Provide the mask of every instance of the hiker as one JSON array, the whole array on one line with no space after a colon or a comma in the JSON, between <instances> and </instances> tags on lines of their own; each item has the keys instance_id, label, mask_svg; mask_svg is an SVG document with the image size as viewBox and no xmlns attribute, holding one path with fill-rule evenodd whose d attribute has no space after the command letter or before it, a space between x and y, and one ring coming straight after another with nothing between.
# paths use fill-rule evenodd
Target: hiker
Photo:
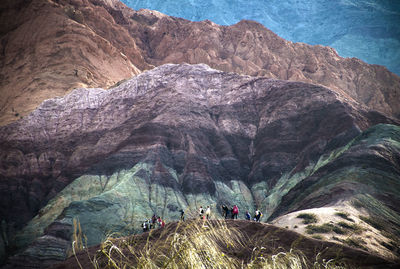
<instances>
[{"instance_id":1,"label":"hiker","mask_svg":"<svg viewBox=\"0 0 400 269\"><path fill-rule=\"evenodd\" d=\"M157 223L158 224L158 228L161 227L162 223L162 220L160 216L158 216Z\"/></svg>"},{"instance_id":2,"label":"hiker","mask_svg":"<svg viewBox=\"0 0 400 269\"><path fill-rule=\"evenodd\" d=\"M261 211L259 211L258 208L255 212L255 220L256 222L260 222L260 219L262 215Z\"/></svg>"},{"instance_id":3,"label":"hiker","mask_svg":"<svg viewBox=\"0 0 400 269\"><path fill-rule=\"evenodd\" d=\"M163 219L161 222L161 228L164 228L165 227L165 223Z\"/></svg>"},{"instance_id":4,"label":"hiker","mask_svg":"<svg viewBox=\"0 0 400 269\"><path fill-rule=\"evenodd\" d=\"M227 206L225 205L220 206L222 207L223 212L223 216L226 220L228 218L228 214L229 210Z\"/></svg>"},{"instance_id":5,"label":"hiker","mask_svg":"<svg viewBox=\"0 0 400 269\"><path fill-rule=\"evenodd\" d=\"M199 211L199 216L201 220L203 218L204 210L202 207L203 206L200 206Z\"/></svg>"},{"instance_id":6,"label":"hiker","mask_svg":"<svg viewBox=\"0 0 400 269\"><path fill-rule=\"evenodd\" d=\"M143 231L144 232L148 231L148 227L147 220L145 220L142 225Z\"/></svg>"},{"instance_id":7,"label":"hiker","mask_svg":"<svg viewBox=\"0 0 400 269\"><path fill-rule=\"evenodd\" d=\"M207 206L207 208L205 212L207 220L210 218L211 211L210 206Z\"/></svg>"},{"instance_id":8,"label":"hiker","mask_svg":"<svg viewBox=\"0 0 400 269\"><path fill-rule=\"evenodd\" d=\"M245 216L246 220L251 220L251 216L249 212L247 210Z\"/></svg>"},{"instance_id":9,"label":"hiker","mask_svg":"<svg viewBox=\"0 0 400 269\"><path fill-rule=\"evenodd\" d=\"M151 228L152 230L152 223L150 219L147 219L146 222L146 229L148 232Z\"/></svg>"},{"instance_id":10,"label":"hiker","mask_svg":"<svg viewBox=\"0 0 400 269\"><path fill-rule=\"evenodd\" d=\"M179 212L181 213L180 220L183 221L184 221L184 211L182 208Z\"/></svg>"},{"instance_id":11,"label":"hiker","mask_svg":"<svg viewBox=\"0 0 400 269\"><path fill-rule=\"evenodd\" d=\"M238 213L239 213L239 209L238 209L237 205L234 205L232 209L232 219L237 219Z\"/></svg>"},{"instance_id":12,"label":"hiker","mask_svg":"<svg viewBox=\"0 0 400 269\"><path fill-rule=\"evenodd\" d=\"M150 228L155 228L155 223L156 225L157 218L155 214L154 213L151 220L152 226L151 224L152 227Z\"/></svg>"}]
</instances>

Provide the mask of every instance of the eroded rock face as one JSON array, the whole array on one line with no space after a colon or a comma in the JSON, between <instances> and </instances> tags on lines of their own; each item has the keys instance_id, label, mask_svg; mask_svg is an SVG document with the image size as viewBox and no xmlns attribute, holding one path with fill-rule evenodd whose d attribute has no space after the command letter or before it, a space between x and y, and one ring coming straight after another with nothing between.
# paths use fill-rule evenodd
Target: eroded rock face
<instances>
[{"instance_id":1,"label":"eroded rock face","mask_svg":"<svg viewBox=\"0 0 400 269\"><path fill-rule=\"evenodd\" d=\"M215 69L243 74L262 76L287 80L300 81L324 85L340 93L345 93L352 98L374 109L391 115L398 116L400 112L398 106L399 100L400 78L381 66L369 65L357 59L341 58L332 47L312 46L301 43L292 43L281 38L258 23L251 21L243 21L231 26L219 26L209 21L191 23L187 21L169 17L163 17L156 22L146 27L146 23L134 24L130 26L131 31L137 32L141 38L137 42L138 46L144 50L143 55L151 64L156 65L167 63L205 63ZM138 11L143 16L155 16L146 11Z\"/></svg>"},{"instance_id":2,"label":"eroded rock face","mask_svg":"<svg viewBox=\"0 0 400 269\"><path fill-rule=\"evenodd\" d=\"M367 62L383 65L393 72L400 75L400 60L398 52L400 48L400 32L398 27L400 14L400 5L395 2L384 2L380 1L368 2L352 0L346 1L320 1L311 0L303 1L289 0L285 1L271 0L267 2L262 0L244 1L239 0L234 2L228 0L193 2L170 0L121 0L126 4L137 11L141 8L153 9L172 16L184 18L193 21L200 21L208 19L218 24L230 25L238 22L240 18L245 18L259 22L280 36L288 40L310 44L320 44L335 48L341 56L358 58Z\"/></svg>"},{"instance_id":3,"label":"eroded rock face","mask_svg":"<svg viewBox=\"0 0 400 269\"><path fill-rule=\"evenodd\" d=\"M344 146L339 148L332 153L321 155L319 168L313 173L307 176L286 194L270 218L275 224L307 234L313 233L308 226L303 224L298 214L314 214L318 221L312 224L319 226L328 225L333 229L320 234L321 239L339 242L361 248L373 253L393 259L399 259L400 250L396 242L400 242L400 212L399 208L400 200L400 127L393 125L379 124L368 129Z\"/></svg>"},{"instance_id":4,"label":"eroded rock face","mask_svg":"<svg viewBox=\"0 0 400 269\"><path fill-rule=\"evenodd\" d=\"M93 4L85 0L81 1L45 1L39 0L19 1L5 0L0 3L1 14L0 19L1 30L0 47L0 90L1 98L0 102L1 120L2 124L16 120L32 111L43 101L52 97L64 95L75 88L82 87L110 86L125 78L130 77L149 67L142 59L141 55L128 31L117 23L104 6Z\"/></svg>"},{"instance_id":5,"label":"eroded rock face","mask_svg":"<svg viewBox=\"0 0 400 269\"><path fill-rule=\"evenodd\" d=\"M231 26L219 26L209 21L193 22L164 15L155 11L144 10L134 11L117 1L85 0L59 0L55 1L33 0L31 1L1 1L2 12L1 21L2 29L0 63L0 92L2 97L0 105L0 123L5 124L24 116L46 99L64 95L77 87L108 87L123 79L127 79L140 72L167 63L204 63L219 70L259 76L312 83L323 85L389 115L398 117L400 112L400 78L381 66L369 65L357 59L340 58L332 48L288 42L273 33L258 23L250 21L244 21Z\"/></svg>"},{"instance_id":6,"label":"eroded rock face","mask_svg":"<svg viewBox=\"0 0 400 269\"><path fill-rule=\"evenodd\" d=\"M400 203L398 192L400 189L400 149L399 145L400 137L400 127L391 125L377 125L362 134L345 146L346 150L338 152L335 156L328 156L331 158L324 161L327 163L322 167L317 172L303 180L301 184L292 189L284 198L278 209L274 213L275 217L291 211L297 211L303 209L319 207L331 203L337 202L335 194L341 192L342 197L350 196L354 198L362 197L373 192L375 199L387 196L384 200L388 208L398 209L396 205ZM393 222L398 223L400 217L398 214L398 220ZM355 180L359 184L354 184Z\"/></svg>"},{"instance_id":7,"label":"eroded rock face","mask_svg":"<svg viewBox=\"0 0 400 269\"><path fill-rule=\"evenodd\" d=\"M241 215L247 210L252 211L260 207L268 218L279 205L282 197L297 184L320 169L320 157L346 145L368 127L380 123L399 123L376 112L370 112L357 103L327 88L310 84L239 75L215 70L205 65L165 65L143 73L111 90L95 89L78 89L63 98L49 99L27 117L0 129L1 162L0 178L1 216L7 220L8 230L18 230L12 241L18 248L26 247L38 237L41 243L34 243L22 255L27 257L31 253L40 253L44 258L43 243L43 236L65 240L72 235L73 220L78 218L90 245L98 243L112 231L127 234L140 230L141 221L156 213L168 221L179 219L179 209L184 208L188 216L197 217L197 207L210 205L217 216L222 204L239 205ZM57 253L59 259L64 259L68 249L60 248ZM53 260L55 251L51 251L50 255Z\"/></svg>"}]
</instances>

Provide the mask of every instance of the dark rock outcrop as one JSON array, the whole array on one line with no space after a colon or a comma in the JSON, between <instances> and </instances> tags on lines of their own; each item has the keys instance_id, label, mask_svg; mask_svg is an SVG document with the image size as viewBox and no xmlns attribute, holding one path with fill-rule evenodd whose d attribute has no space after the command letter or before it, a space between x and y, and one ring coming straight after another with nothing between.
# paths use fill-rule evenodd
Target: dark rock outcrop
<instances>
[{"instance_id":1,"label":"dark rock outcrop","mask_svg":"<svg viewBox=\"0 0 400 269\"><path fill-rule=\"evenodd\" d=\"M88 0L53 0L11 1L5 0L0 3L1 14L0 19L1 31L0 52L0 123L4 125L26 115L46 99L57 96L62 96L78 87L107 87L142 71L167 63L204 63L219 70L280 79L299 81L323 85L367 105L371 108L396 117L400 115L400 78L381 66L367 64L357 59L341 58L332 48L288 42L273 33L258 23L251 21L243 21L231 26L219 26L209 21L193 22L164 15L155 11L144 10L133 11L118 1Z\"/></svg>"},{"instance_id":2,"label":"dark rock outcrop","mask_svg":"<svg viewBox=\"0 0 400 269\"><path fill-rule=\"evenodd\" d=\"M216 215L221 204L238 204L242 215L245 210L253 211L259 206L269 217L279 205L282 197L305 178L314 176L323 168L324 156L342 150L363 131L378 123L400 124L397 120L388 118L376 112L369 112L366 108L328 88L310 84L239 75L214 70L205 65L165 65L141 74L111 90L95 89L77 89L65 97L46 100L30 115L16 122L0 128L0 180L1 217L7 221L8 230L19 230L11 241L17 249L32 244L21 254L25 257L33 253L42 253L44 238L59 238L63 240L71 234L74 219L78 219L90 245L97 244L112 231L127 234L140 230L140 221L154 213L168 220L179 219L179 208L184 208L189 216L197 216L196 209L201 205L211 205ZM68 248L58 250L58 259L64 259ZM379 171L383 168L368 161L370 166ZM389 164L395 176L397 167ZM55 250L48 254L54 259ZM368 149L360 148L368 155Z\"/></svg>"}]
</instances>

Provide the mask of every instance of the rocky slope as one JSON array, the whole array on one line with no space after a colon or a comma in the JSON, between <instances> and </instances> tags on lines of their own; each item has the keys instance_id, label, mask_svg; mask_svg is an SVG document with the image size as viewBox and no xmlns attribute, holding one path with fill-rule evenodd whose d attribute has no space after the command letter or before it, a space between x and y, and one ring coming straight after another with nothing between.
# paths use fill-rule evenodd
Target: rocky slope
<instances>
[{"instance_id":1,"label":"rocky slope","mask_svg":"<svg viewBox=\"0 0 400 269\"><path fill-rule=\"evenodd\" d=\"M218 24L229 25L237 23L242 19L247 19L259 22L280 36L290 41L311 44L319 44L335 48L342 57L355 57L363 60L371 64L378 64L383 65L396 74L400 75L400 30L398 26L400 22L400 4L395 1L362 1L354 0L340 1L308 0L304 1L290 0L285 1L273 0L267 1L259 0L247 1L239 0L235 1L223 0L216 1L210 0L198 1L154 0L122 0L125 4L136 10L143 8L156 10L166 14L187 19L193 21L210 20Z\"/></svg>"},{"instance_id":2,"label":"rocky slope","mask_svg":"<svg viewBox=\"0 0 400 269\"><path fill-rule=\"evenodd\" d=\"M2 97L0 105L0 121L3 125L24 116L46 99L57 96L62 96L76 87L107 87L142 71L167 63L205 63L216 69L251 75L257 75L280 79L300 81L323 85L367 105L371 108L396 117L400 115L400 78L381 66L369 65L357 59L346 59L339 57L333 49L320 46L314 46L286 41L256 22L246 21L230 26L220 26L208 21L194 22L167 16L157 12L148 10L134 11L117 1L93 0L32 0L30 1L2 1L0 5L1 44L0 67L0 93Z\"/></svg>"},{"instance_id":3,"label":"rocky slope","mask_svg":"<svg viewBox=\"0 0 400 269\"><path fill-rule=\"evenodd\" d=\"M305 178L285 195L271 217L279 217L273 222L280 226L293 228L297 226L295 230L308 234L319 234L319 238L347 243L376 253L385 252L387 256L398 256L400 252L400 214L398 206L400 202L400 127L391 125L376 125L366 131L339 150L328 156L321 158L323 165L314 173ZM300 213L305 214L313 214L318 216L314 227L326 227L325 231L311 231L298 217Z\"/></svg>"},{"instance_id":4,"label":"rocky slope","mask_svg":"<svg viewBox=\"0 0 400 269\"><path fill-rule=\"evenodd\" d=\"M0 2L0 37L1 41L0 70L0 117L3 124L17 119L32 111L44 100L52 97L64 95L74 88L81 87L110 86L123 79L137 74L148 67L141 58L134 42L126 29L116 23L114 19L104 7L92 4L86 5L80 1L67 2L34 0L6 0Z\"/></svg>"},{"instance_id":5,"label":"rocky slope","mask_svg":"<svg viewBox=\"0 0 400 269\"><path fill-rule=\"evenodd\" d=\"M222 204L238 204L242 215L245 210L253 212L257 206L264 211L264 219L304 208L330 205L342 200L351 201L361 190L381 204L383 209L399 214L399 132L398 121L373 112L330 89L316 85L240 75L214 70L205 65L175 65L169 64L143 73L113 89L78 89L64 97L47 100L28 116L16 122L0 128L0 189L1 215L6 221L3 226L4 241L8 251L27 248L16 259L56 261L64 259L68 255L74 219L78 219L90 245L97 244L112 232L127 234L140 230L141 221L156 213L168 221L178 219L182 207L189 215L196 216L196 209L201 205L210 205L217 217ZM394 254L382 246L375 251L392 259ZM385 188L368 187L369 182L379 179ZM399 227L392 227L391 236L397 232ZM381 238L382 242L389 244L390 238ZM360 177L367 169L369 177ZM379 123L387 124L369 129ZM367 210L362 213L367 216L371 212Z\"/></svg>"}]
</instances>

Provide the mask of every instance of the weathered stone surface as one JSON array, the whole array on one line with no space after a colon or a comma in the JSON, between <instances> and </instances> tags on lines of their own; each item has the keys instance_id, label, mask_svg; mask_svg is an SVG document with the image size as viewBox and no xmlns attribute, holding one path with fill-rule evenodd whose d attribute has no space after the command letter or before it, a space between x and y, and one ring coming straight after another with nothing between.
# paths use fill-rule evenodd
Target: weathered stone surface
<instances>
[{"instance_id":1,"label":"weathered stone surface","mask_svg":"<svg viewBox=\"0 0 400 269\"><path fill-rule=\"evenodd\" d=\"M8 123L26 115L46 99L63 95L78 87L108 87L123 79L127 79L140 72L167 63L204 63L216 69L244 74L312 83L326 86L340 93L344 92L350 97L374 109L396 117L400 116L400 78L381 66L369 65L357 59L341 58L332 48L288 42L271 32L260 24L250 21L243 21L231 26L219 26L209 21L193 22L164 15L155 11L144 10L133 11L118 1L86 0L52 0L11 1L5 0L0 3L1 14L0 19L1 30L0 55L0 124Z\"/></svg>"},{"instance_id":2,"label":"weathered stone surface","mask_svg":"<svg viewBox=\"0 0 400 269\"><path fill-rule=\"evenodd\" d=\"M193 21L200 21L208 19L218 24L229 25L236 23L242 18L253 20L259 22L280 36L290 41L311 44L319 44L335 48L342 57L355 57L363 60L371 64L378 64L383 65L396 74L400 75L400 30L398 26L400 22L400 4L394 1L372 1L374 2L351 0L342 1L316 0L305 0L301 1L293 0L282 1L276 0L254 0L250 1L240 0L235 1L225 0L182 1L176 0L120 0L135 10L143 8L159 11L172 16L184 18Z\"/></svg>"},{"instance_id":3,"label":"weathered stone surface","mask_svg":"<svg viewBox=\"0 0 400 269\"><path fill-rule=\"evenodd\" d=\"M392 125L378 125L369 129L357 137L335 154L321 159L323 165L314 173L303 180L286 195L275 212L273 216L278 216L291 211L318 207L337 202L337 194L340 193L341 200L352 199L368 194L372 194L378 200L385 197L385 204L388 208L395 209L397 216L396 224L400 223L400 212L397 205L400 204L400 127Z\"/></svg>"},{"instance_id":4,"label":"weathered stone surface","mask_svg":"<svg viewBox=\"0 0 400 269\"><path fill-rule=\"evenodd\" d=\"M301 225L292 220L300 213L312 213L319 216L320 221L317 225L328 223L337 225L346 221L350 225L356 223L362 229L356 232L343 231L343 236L337 234L323 235L324 240L340 241L349 244L353 243L347 239L352 238L361 247L379 255L398 259L400 249L397 244L400 240L400 185L400 126L380 124L372 127L353 139L346 145L322 156L316 165L316 169L290 190L282 199L270 218L275 224L300 228L296 230L305 233ZM346 218L336 216L340 212L345 212ZM333 213L328 211L334 209Z\"/></svg>"},{"instance_id":5,"label":"weathered stone surface","mask_svg":"<svg viewBox=\"0 0 400 269\"><path fill-rule=\"evenodd\" d=\"M5 0L0 2L0 23L1 27L0 34L0 120L2 124L16 120L32 111L42 102L46 99L57 96L63 96L74 88L83 87L110 86L125 78L130 77L149 67L142 59L134 41L126 29L119 25L105 8L101 5L95 5L88 1L52 1L34 0L24 1Z\"/></svg>"},{"instance_id":6,"label":"weathered stone surface","mask_svg":"<svg viewBox=\"0 0 400 269\"><path fill-rule=\"evenodd\" d=\"M48 237L65 239L70 236L74 218L79 220L90 245L98 243L110 233L128 234L140 230L140 222L154 214L160 215L168 221L179 218L179 209L184 208L188 215L196 218L198 206L210 205L217 217L222 204L238 204L242 214L247 210L254 211L257 206L269 217L279 205L282 197L305 178L317 173L323 166L324 160L347 145L364 130L378 123L400 124L397 120L388 118L376 112L370 112L357 103L327 88L310 84L239 75L214 70L205 65L185 65L165 65L141 74L111 90L95 89L78 89L62 98L49 99L27 117L9 125L0 128L0 183L1 215L7 222L9 229L19 229L11 244L20 248L32 243L25 253L42 253L43 244L34 242ZM49 252L51 260L64 258L68 251L68 247Z\"/></svg>"},{"instance_id":7,"label":"weathered stone surface","mask_svg":"<svg viewBox=\"0 0 400 269\"><path fill-rule=\"evenodd\" d=\"M65 249L70 248L71 244L70 240L60 239L62 238L46 235L37 239L29 248L25 250L17 256L11 257L8 262L8 265L4 266L4 268L46 268L50 265L63 260L68 257L66 254Z\"/></svg>"}]
</instances>

